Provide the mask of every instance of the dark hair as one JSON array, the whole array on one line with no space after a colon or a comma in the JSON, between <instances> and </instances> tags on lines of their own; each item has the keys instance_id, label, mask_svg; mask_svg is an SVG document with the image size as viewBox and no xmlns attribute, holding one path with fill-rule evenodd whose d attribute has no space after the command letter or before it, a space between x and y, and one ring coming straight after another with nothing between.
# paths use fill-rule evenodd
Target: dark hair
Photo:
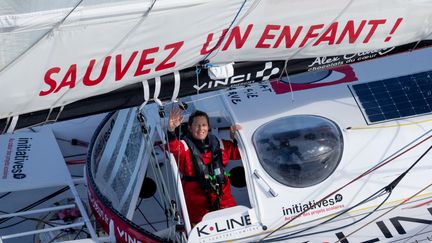
<instances>
[{"instance_id":1,"label":"dark hair","mask_svg":"<svg viewBox=\"0 0 432 243\"><path fill-rule=\"evenodd\" d=\"M188 126L191 126L193 122L195 117L205 117L207 121L209 128L210 126L209 118L208 114L202 111L198 110L195 111L195 112L190 115L188 122Z\"/></svg>"}]
</instances>

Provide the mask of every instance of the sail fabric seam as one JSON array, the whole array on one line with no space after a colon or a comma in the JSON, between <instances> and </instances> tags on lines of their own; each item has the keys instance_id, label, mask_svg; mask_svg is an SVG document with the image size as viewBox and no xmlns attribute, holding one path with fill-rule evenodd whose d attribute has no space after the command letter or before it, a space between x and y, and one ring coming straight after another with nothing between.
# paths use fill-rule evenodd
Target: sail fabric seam
<instances>
[{"instance_id":1,"label":"sail fabric seam","mask_svg":"<svg viewBox=\"0 0 432 243\"><path fill-rule=\"evenodd\" d=\"M39 43L40 43L40 41L48 36L52 31L60 26L71 14L71 13L75 11L78 7L84 0L80 0L67 14L62 20L57 23L48 31L43 35L27 48L13 60L0 69L0 73L7 69L9 67L18 60L22 58L26 53Z\"/></svg>"},{"instance_id":2,"label":"sail fabric seam","mask_svg":"<svg viewBox=\"0 0 432 243\"><path fill-rule=\"evenodd\" d=\"M17 14L1 15L0 20L1 26L5 26L12 29L21 31L21 29L42 28L56 24L55 20L65 15L73 9L73 7L66 8L51 10L47 10L29 13ZM138 15L142 16L142 11L147 11L149 8L147 3L136 3L124 6L120 5L110 6L99 8L101 7L94 7L86 6L86 8L80 8L79 13L70 15L69 18L68 24L72 24L74 22L81 22L96 19L104 19L116 17L123 17L122 20L126 18L137 18L134 16Z\"/></svg>"},{"instance_id":3,"label":"sail fabric seam","mask_svg":"<svg viewBox=\"0 0 432 243\"><path fill-rule=\"evenodd\" d=\"M220 45L227 35L227 34L231 29L240 13L248 0L244 0L242 4L229 25L226 32L220 37L216 45L219 48L215 48L213 49L202 59L203 61L208 59L209 57L216 49L219 50ZM217 55L217 52L216 53Z\"/></svg>"},{"instance_id":4,"label":"sail fabric seam","mask_svg":"<svg viewBox=\"0 0 432 243\"><path fill-rule=\"evenodd\" d=\"M138 22L133 26L123 38L106 53L107 55L112 53L136 30L138 26L142 24L146 18L153 8L157 0L153 0L153 1L149 7ZM54 101L53 106L62 99L65 95L69 93L71 89L68 89ZM103 64L101 62L97 62L96 66L98 67ZM82 82L83 78L79 78L77 84ZM68 16L65 17L65 18L59 25L64 22L64 21L72 12L70 12ZM78 5L72 10L73 11L78 7ZM81 2L84 0L81 0L80 4ZM155 101L157 101L156 98ZM0 72L2 71L1 69Z\"/></svg>"},{"instance_id":5,"label":"sail fabric seam","mask_svg":"<svg viewBox=\"0 0 432 243\"><path fill-rule=\"evenodd\" d=\"M308 40L305 45L296 51L290 56L285 59L284 69L283 70L280 75L278 79L280 79L282 78L284 73L285 73L287 77L289 75L287 70L288 62L288 61L292 59L298 54L308 47L309 47L313 40ZM321 34L323 33L329 28L330 24L334 22L341 17L342 14L351 6L354 1L355 0L350 0L348 3L337 16L330 21L327 27L322 29L323 30L319 33Z\"/></svg>"}]
</instances>

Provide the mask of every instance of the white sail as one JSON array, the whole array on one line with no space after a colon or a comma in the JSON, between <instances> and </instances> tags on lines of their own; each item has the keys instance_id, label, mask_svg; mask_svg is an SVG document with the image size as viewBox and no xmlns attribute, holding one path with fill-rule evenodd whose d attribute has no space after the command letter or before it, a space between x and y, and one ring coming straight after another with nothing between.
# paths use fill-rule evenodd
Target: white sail
<instances>
[{"instance_id":1,"label":"white sail","mask_svg":"<svg viewBox=\"0 0 432 243\"><path fill-rule=\"evenodd\" d=\"M283 60L364 52L431 39L432 1L399 1L395 0L375 1L370 0L352 1L329 0L317 1L308 0L294 1L195 0L183 1L174 0L148 1L62 1L53 6L51 1L39 0L28 6L4 0L0 14L0 28L2 43L0 47L0 80L2 87L0 94L4 102L0 105L0 118L11 117L30 112L64 106L78 100L115 90L125 86L193 66L206 58L212 63L265 60ZM221 35L223 40L216 45Z\"/></svg>"}]
</instances>

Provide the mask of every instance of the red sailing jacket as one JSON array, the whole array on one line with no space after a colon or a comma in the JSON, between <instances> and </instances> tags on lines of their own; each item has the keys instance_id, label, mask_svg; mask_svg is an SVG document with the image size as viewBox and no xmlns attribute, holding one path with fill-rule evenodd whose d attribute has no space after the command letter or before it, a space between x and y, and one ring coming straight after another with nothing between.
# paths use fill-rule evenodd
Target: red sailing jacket
<instances>
[{"instance_id":1,"label":"red sailing jacket","mask_svg":"<svg viewBox=\"0 0 432 243\"><path fill-rule=\"evenodd\" d=\"M193 225L199 223L205 214L209 212L209 206L208 197L200 185L198 181L183 181L182 183L186 202L191 224ZM183 176L195 177L194 164L193 165L192 155L185 141L180 141L176 138L169 140L169 148L176 160L180 171ZM222 156L222 160L223 166L226 166L229 160L240 160L240 154L237 146L233 142L226 140L222 140L223 145ZM226 182L222 188L222 194L220 198L220 208L226 208L236 206L236 203L231 193L230 186L230 181L228 177L226 177ZM211 155L211 151L201 154L203 163L207 165L207 164L211 163L212 156ZM214 204L217 196L215 192L209 191L212 204Z\"/></svg>"}]
</instances>

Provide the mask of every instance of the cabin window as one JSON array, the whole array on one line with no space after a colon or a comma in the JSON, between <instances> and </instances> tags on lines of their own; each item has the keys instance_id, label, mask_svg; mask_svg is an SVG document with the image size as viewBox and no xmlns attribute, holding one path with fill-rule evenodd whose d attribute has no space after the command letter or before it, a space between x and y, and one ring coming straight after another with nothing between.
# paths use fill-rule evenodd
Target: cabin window
<instances>
[{"instance_id":1,"label":"cabin window","mask_svg":"<svg viewBox=\"0 0 432 243\"><path fill-rule=\"evenodd\" d=\"M343 139L341 131L335 123L323 117L308 115L296 115L275 120L267 123L257 129L254 134L253 139L254 145L260 162L266 172L277 181L285 185L293 187L306 187L315 185L323 181L331 175L338 165L341 159L343 150Z\"/></svg>"}]
</instances>

